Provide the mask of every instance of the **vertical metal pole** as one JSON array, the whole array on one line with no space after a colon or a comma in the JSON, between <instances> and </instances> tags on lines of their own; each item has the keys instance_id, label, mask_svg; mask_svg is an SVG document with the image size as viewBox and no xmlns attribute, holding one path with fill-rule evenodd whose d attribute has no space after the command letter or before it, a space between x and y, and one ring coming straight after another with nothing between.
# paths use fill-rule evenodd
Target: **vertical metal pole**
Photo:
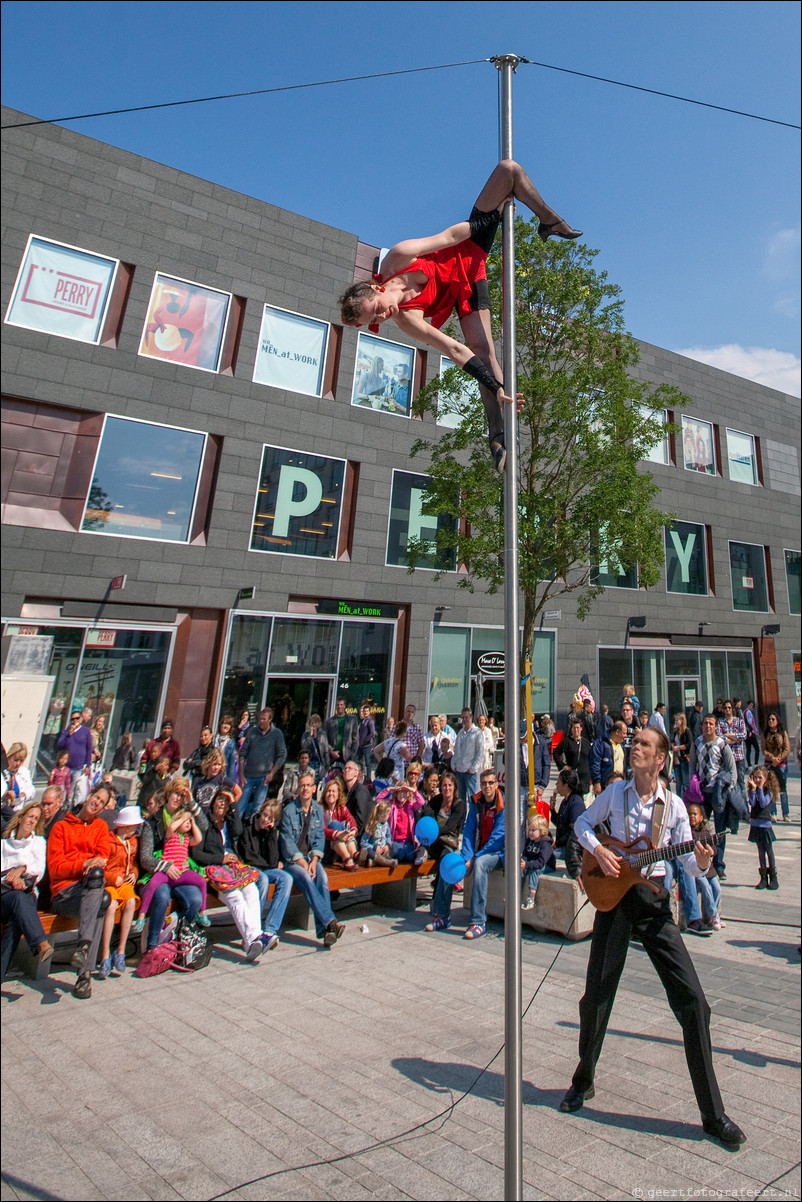
<instances>
[{"instance_id":1,"label":"vertical metal pole","mask_svg":"<svg viewBox=\"0 0 802 1202\"><path fill-rule=\"evenodd\" d=\"M519 740L520 712L518 544L518 474L516 393L517 385L514 219L514 204L506 205L503 216L503 365L505 393L513 398L513 404L505 407L505 440L507 455L504 488L505 644L505 867L505 1200L516 1202L522 1198L522 1061L521 1012L522 1006L520 881L520 801ZM493 60L501 73L501 158L513 158L512 119L512 78L520 58L509 53Z\"/></svg>"}]
</instances>

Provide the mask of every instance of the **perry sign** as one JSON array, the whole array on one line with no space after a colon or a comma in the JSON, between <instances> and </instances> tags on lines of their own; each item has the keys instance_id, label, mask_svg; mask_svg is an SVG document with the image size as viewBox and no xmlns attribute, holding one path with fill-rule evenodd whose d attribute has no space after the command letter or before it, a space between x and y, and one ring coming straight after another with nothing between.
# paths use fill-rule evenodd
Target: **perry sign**
<instances>
[{"instance_id":1,"label":"perry sign","mask_svg":"<svg viewBox=\"0 0 802 1202\"><path fill-rule=\"evenodd\" d=\"M118 262L107 258L30 235L6 317L8 323L86 342L98 342L100 337L107 303Z\"/></svg>"}]
</instances>

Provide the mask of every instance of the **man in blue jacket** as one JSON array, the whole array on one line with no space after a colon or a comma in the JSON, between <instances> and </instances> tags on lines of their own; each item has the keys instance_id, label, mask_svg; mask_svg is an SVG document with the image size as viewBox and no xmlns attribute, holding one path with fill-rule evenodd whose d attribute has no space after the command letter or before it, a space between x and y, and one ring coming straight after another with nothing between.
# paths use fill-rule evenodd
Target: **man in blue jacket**
<instances>
[{"instance_id":1,"label":"man in blue jacket","mask_svg":"<svg viewBox=\"0 0 802 1202\"><path fill-rule=\"evenodd\" d=\"M534 780L535 788L545 789L549 784L552 762L550 742L542 735L538 726L533 719L533 746ZM524 823L529 802L528 747L526 724L526 718L520 720L520 788L521 819Z\"/></svg>"},{"instance_id":2,"label":"man in blue jacket","mask_svg":"<svg viewBox=\"0 0 802 1202\"><path fill-rule=\"evenodd\" d=\"M463 835L462 856L466 861L467 871L473 873L473 884L471 898L470 924L463 938L474 940L484 936L486 929L486 904L489 873L504 866L505 829L503 796L497 786L496 773L486 769L480 776L480 791L472 797Z\"/></svg>"}]
</instances>

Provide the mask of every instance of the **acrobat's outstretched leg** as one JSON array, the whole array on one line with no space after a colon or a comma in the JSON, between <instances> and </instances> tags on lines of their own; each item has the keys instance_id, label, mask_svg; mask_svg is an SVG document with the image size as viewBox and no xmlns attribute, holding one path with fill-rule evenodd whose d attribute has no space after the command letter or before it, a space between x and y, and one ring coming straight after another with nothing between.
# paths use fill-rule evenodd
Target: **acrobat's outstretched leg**
<instances>
[{"instance_id":1,"label":"acrobat's outstretched leg","mask_svg":"<svg viewBox=\"0 0 802 1202\"><path fill-rule=\"evenodd\" d=\"M573 239L581 236L582 231L572 229L543 199L527 174L517 162L511 159L501 161L493 171L476 200L476 208L485 213L500 208L511 196L521 201L537 216L540 223L540 236L544 241L551 235L568 239Z\"/></svg>"}]
</instances>

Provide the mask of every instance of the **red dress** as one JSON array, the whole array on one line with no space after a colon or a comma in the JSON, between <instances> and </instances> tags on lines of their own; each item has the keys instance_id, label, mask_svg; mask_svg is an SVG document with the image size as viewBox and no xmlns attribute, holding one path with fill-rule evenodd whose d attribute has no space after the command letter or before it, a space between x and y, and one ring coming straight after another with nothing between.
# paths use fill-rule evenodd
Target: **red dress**
<instances>
[{"instance_id":1,"label":"red dress","mask_svg":"<svg viewBox=\"0 0 802 1202\"><path fill-rule=\"evenodd\" d=\"M399 275L418 271L426 275L427 281L420 295L399 305L401 310L421 310L424 316L430 318L433 326L438 329L442 327L456 307L459 318L472 312L471 302L476 282L487 279L486 270L487 253L470 239L458 244L416 259L410 264L385 280L379 275L376 281L385 283ZM370 326L377 333L379 326Z\"/></svg>"}]
</instances>

